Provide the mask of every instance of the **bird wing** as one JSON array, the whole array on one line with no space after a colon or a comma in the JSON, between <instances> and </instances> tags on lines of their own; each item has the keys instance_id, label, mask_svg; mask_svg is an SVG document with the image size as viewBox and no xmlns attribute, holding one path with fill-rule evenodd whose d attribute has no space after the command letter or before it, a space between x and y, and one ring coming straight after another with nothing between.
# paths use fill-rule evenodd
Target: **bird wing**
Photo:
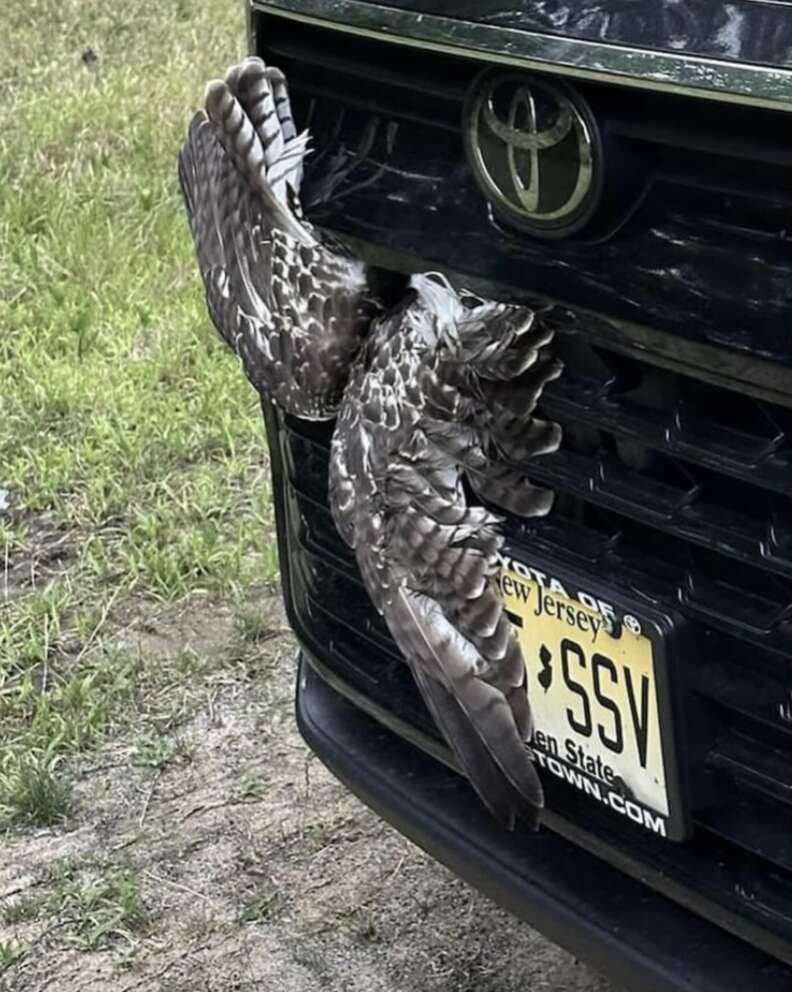
<instances>
[{"instance_id":1,"label":"bird wing","mask_svg":"<svg viewBox=\"0 0 792 992\"><path fill-rule=\"evenodd\" d=\"M230 69L225 80L208 84L205 111L195 114L179 157L179 174L211 317L224 339L236 352L249 379L261 393L287 411L307 419L324 419L335 416L351 362L377 305L369 289L365 264L326 246L302 214L298 194L308 135L295 132L284 74L253 57Z\"/></svg>"},{"instance_id":2,"label":"bird wing","mask_svg":"<svg viewBox=\"0 0 792 992\"><path fill-rule=\"evenodd\" d=\"M500 438L498 416L488 411L479 381L498 383L533 367L533 393L558 370L527 354L547 346L550 336L544 329L524 330L529 314L510 310L509 318L515 325L510 341L504 335L503 314L494 307L479 313L451 305L453 339L436 334L436 344L425 347L440 322L433 289L429 300L419 297L376 326L349 385L334 437L330 500L340 533L355 550L364 583L409 665L429 709L475 789L500 822L511 829L517 817L535 826L544 799L528 743L533 731L524 660L493 580L501 546L500 519L481 506L468 506L460 476L466 470L488 494L514 481L499 479L493 438ZM513 470L522 488L511 504L529 513L546 512L548 497ZM521 411L522 423L530 428L531 412Z\"/></svg>"}]
</instances>

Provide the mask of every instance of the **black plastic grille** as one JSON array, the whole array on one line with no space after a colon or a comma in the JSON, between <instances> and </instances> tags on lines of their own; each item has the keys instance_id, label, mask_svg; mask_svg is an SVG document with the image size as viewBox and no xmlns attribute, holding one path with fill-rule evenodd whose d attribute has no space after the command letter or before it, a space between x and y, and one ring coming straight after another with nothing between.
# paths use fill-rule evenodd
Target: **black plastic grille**
<instances>
[{"instance_id":1,"label":"black plastic grille","mask_svg":"<svg viewBox=\"0 0 792 992\"><path fill-rule=\"evenodd\" d=\"M557 782L547 782L550 805L577 827L580 841L686 904L792 963L792 411L761 394L707 383L709 368L680 375L647 356L630 357L582 328L557 335L567 373L544 394L544 413L565 427L562 450L531 463L527 473L557 491L556 509L545 521L508 520L508 541L531 547L659 608L675 611L686 627L680 660L684 706L679 727L683 778L695 825L692 839L679 846L650 837ZM466 90L478 67L464 62L265 19L262 50L290 73L303 123L309 115L317 146L306 189L316 220L397 252L434 258L451 268L556 297L612 317L635 319L677 335L741 349L745 360L792 364L792 335L786 333L792 288L788 231L792 230L792 133L770 114L589 85L586 94L611 139L628 151L630 217L613 208L612 226L595 245L531 245L492 224L460 150L460 112ZM431 735L437 732L381 619L370 606L351 554L336 534L327 505L327 455L331 428L269 415L288 565L292 611L300 637L351 686Z\"/></svg>"},{"instance_id":2,"label":"black plastic grille","mask_svg":"<svg viewBox=\"0 0 792 992\"><path fill-rule=\"evenodd\" d=\"M757 622L756 595L739 586L745 572L714 580L710 590L717 604L715 620L693 596L690 569L657 554L669 544L662 531L647 523L619 527L617 514L605 512L559 485L559 510L543 522L510 521L507 533L514 546L529 544L579 567L584 562L594 576L660 604L671 604L692 623L683 660L688 694L685 711L696 724L695 736L684 726L680 728L684 743L682 776L693 784L694 837L682 846L659 841L620 821L556 782L547 782L551 806L612 845L619 845L690 893L742 914L767 931L767 949L790 960L786 942L792 938L792 700L789 693L789 656L776 654L780 632L762 629ZM438 734L380 617L373 611L359 578L353 557L337 535L327 507L326 478L330 429L289 420L277 431L284 471L294 605L302 634L308 632L322 658L360 691L430 734ZM729 558L721 558L721 573L729 576ZM787 607L792 595L787 585Z\"/></svg>"}]
</instances>

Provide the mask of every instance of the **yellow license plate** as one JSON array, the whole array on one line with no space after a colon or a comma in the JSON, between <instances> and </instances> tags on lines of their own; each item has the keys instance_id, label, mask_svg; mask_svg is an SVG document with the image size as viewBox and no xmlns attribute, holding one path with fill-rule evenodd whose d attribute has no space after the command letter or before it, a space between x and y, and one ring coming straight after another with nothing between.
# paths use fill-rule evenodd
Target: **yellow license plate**
<instances>
[{"instance_id":1,"label":"yellow license plate","mask_svg":"<svg viewBox=\"0 0 792 992\"><path fill-rule=\"evenodd\" d=\"M673 766L673 754L665 672L658 672L658 647L663 640L655 624L586 591L567 577L562 579L512 558L504 558L497 581L521 644L528 671L528 690L535 719L534 750L545 781L551 776L656 835L679 840L683 834L671 799L676 799L676 772Z\"/></svg>"}]
</instances>

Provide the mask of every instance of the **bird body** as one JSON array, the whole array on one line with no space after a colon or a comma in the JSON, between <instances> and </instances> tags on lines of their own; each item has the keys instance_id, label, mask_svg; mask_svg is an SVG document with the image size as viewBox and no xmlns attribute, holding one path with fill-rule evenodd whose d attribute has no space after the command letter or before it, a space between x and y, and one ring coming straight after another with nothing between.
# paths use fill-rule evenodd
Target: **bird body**
<instances>
[{"instance_id":1,"label":"bird body","mask_svg":"<svg viewBox=\"0 0 792 992\"><path fill-rule=\"evenodd\" d=\"M468 488L484 502L525 517L548 512L553 494L532 485L521 471L528 459L559 446L560 428L532 417L541 390L561 369L547 352L552 333L532 311L459 293L438 273L412 277L407 297L387 314L375 291L375 277L365 264L314 228L303 216L298 195L308 136L295 132L284 75L250 58L207 87L206 111L195 115L179 157L179 173L211 317L259 393L288 413L307 419L337 418L330 457L330 503L337 529L356 555L363 583L402 652L439 727L481 798L504 825L513 828L516 818L535 824L544 799L529 745L532 729L524 660L493 580L502 541L499 517L484 506L469 503Z\"/></svg>"}]
</instances>

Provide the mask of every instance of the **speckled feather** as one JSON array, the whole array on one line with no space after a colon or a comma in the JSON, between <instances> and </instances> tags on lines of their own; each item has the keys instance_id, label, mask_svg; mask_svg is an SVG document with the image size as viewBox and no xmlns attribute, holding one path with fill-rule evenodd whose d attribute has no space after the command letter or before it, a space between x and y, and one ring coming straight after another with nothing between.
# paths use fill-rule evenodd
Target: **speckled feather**
<instances>
[{"instance_id":1,"label":"speckled feather","mask_svg":"<svg viewBox=\"0 0 792 992\"><path fill-rule=\"evenodd\" d=\"M529 745L532 728L524 659L493 582L501 542L500 519L484 508L467 504L462 477L489 501L526 517L548 512L553 495L532 485L518 470L503 466L558 447L560 428L534 418L533 411L544 384L559 374L562 366L546 354L552 334L529 310L458 295L441 276L416 276L411 299L378 321L354 366L334 434L331 459L330 497L337 528L354 551L367 589L408 662L431 712L481 798L504 825L513 827L516 817L534 825L544 800ZM511 402L503 383L521 400Z\"/></svg>"},{"instance_id":2,"label":"speckled feather","mask_svg":"<svg viewBox=\"0 0 792 992\"><path fill-rule=\"evenodd\" d=\"M367 267L335 244L331 248L303 217L298 194L308 135L295 132L284 74L253 57L230 69L224 80L208 84L204 111L195 115L179 157L179 174L211 317L222 336L237 354L248 377L258 390L287 412L306 419L331 419L337 411L353 358L378 306L370 289Z\"/></svg>"}]
</instances>

